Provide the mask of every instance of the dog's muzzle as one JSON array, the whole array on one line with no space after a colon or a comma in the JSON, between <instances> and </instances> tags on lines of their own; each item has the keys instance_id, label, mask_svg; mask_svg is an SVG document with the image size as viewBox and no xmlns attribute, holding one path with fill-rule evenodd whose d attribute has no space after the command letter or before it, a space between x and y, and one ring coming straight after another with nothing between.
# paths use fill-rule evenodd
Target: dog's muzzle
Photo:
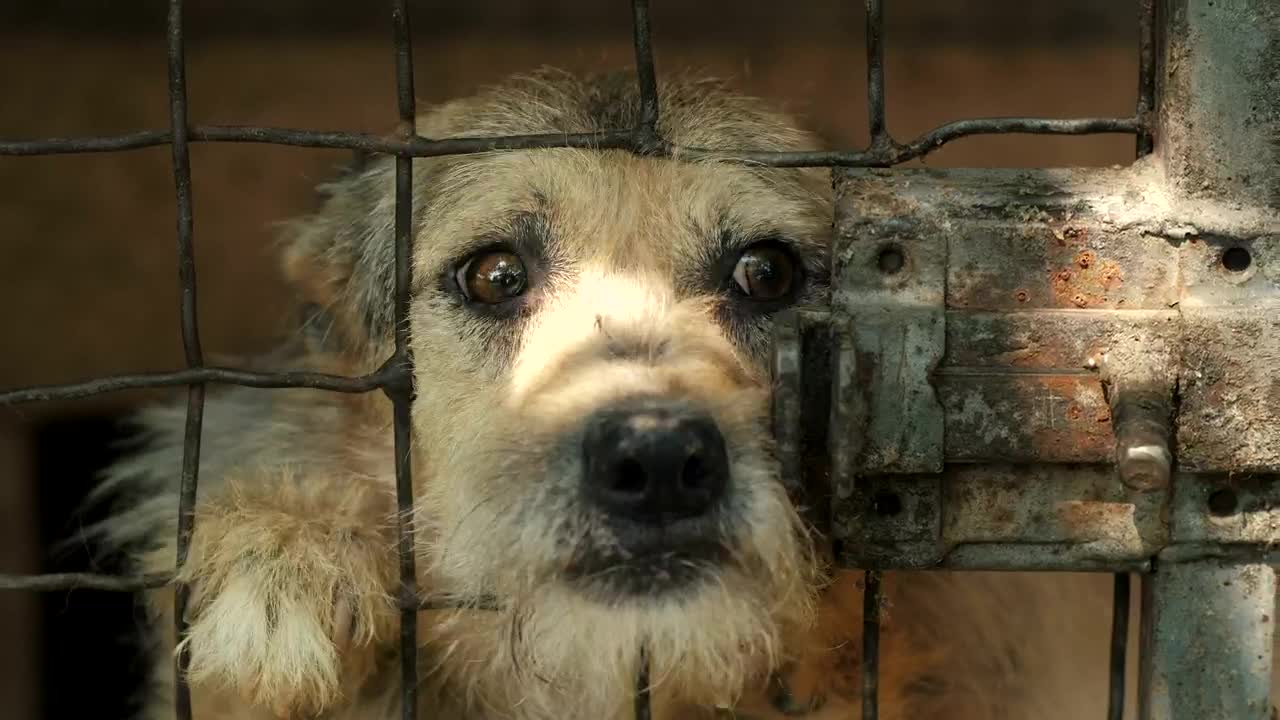
<instances>
[{"instance_id":1,"label":"dog's muzzle","mask_svg":"<svg viewBox=\"0 0 1280 720\"><path fill-rule=\"evenodd\" d=\"M714 420L708 415L681 404L656 400L645 400L599 411L589 418L584 436L584 495L601 511L613 518L645 526L659 527L705 516L723 497L728 483L729 465L725 442Z\"/></svg>"},{"instance_id":2,"label":"dog's muzzle","mask_svg":"<svg viewBox=\"0 0 1280 720\"><path fill-rule=\"evenodd\" d=\"M651 595L692 583L724 560L726 549L721 533L730 481L730 464L725 440L713 418L707 413L675 400L644 398L601 409L587 418L583 435L582 498L609 531L612 541L579 549L571 573L613 593Z\"/></svg>"}]
</instances>

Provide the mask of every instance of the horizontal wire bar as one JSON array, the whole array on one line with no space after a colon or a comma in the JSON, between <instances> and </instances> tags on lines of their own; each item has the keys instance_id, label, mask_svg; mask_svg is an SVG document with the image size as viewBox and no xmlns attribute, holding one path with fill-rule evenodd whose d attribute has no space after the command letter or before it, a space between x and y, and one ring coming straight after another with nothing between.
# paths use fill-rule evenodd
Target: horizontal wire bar
<instances>
[{"instance_id":1,"label":"horizontal wire bar","mask_svg":"<svg viewBox=\"0 0 1280 720\"><path fill-rule=\"evenodd\" d=\"M139 149L170 144L172 136L171 132L166 130L144 130L120 135L89 137L59 137L34 140L0 141L0 155L11 156L30 156L84 153L113 152Z\"/></svg>"},{"instance_id":2,"label":"horizontal wire bar","mask_svg":"<svg viewBox=\"0 0 1280 720\"><path fill-rule=\"evenodd\" d=\"M677 150L676 155L697 157L704 156L720 158L725 160L774 167L881 167L897 164L922 157L955 140L968 136L1007 134L1082 135L1112 133L1136 134L1142 130L1142 123L1135 117L1121 118L1088 118L1066 119L1024 118L990 118L956 121L939 127L905 144L891 144L865 151L749 152L725 152L694 149Z\"/></svg>"},{"instance_id":3,"label":"horizontal wire bar","mask_svg":"<svg viewBox=\"0 0 1280 720\"><path fill-rule=\"evenodd\" d=\"M1100 118L984 118L955 121L936 128L905 144L893 144L862 151L815 151L779 152L718 150L662 144L655 149L652 139L637 134L634 130L612 130L595 133L543 134L433 140L424 137L402 138L361 133L246 126L193 126L188 139L192 142L244 142L315 148L360 150L365 152L413 157L431 157L501 151L561 148L614 149L649 155L655 154L693 159L708 158L773 167L862 167L891 165L922 157L947 143L967 136L1005 134L1083 135L1112 133L1137 134L1150 130L1139 116ZM167 131L145 131L118 136L70 137L20 141L0 141L0 156L28 156L129 150L168 144L173 136Z\"/></svg>"},{"instance_id":4,"label":"horizontal wire bar","mask_svg":"<svg viewBox=\"0 0 1280 720\"><path fill-rule=\"evenodd\" d=\"M174 581L174 573L170 572L130 576L72 572L26 575L0 574L0 591L56 592L80 590L93 590L115 592L133 592L166 588ZM501 610L501 605L492 596L481 596L474 598L429 597L417 599L411 597L409 606L425 611L469 609L491 611Z\"/></svg>"},{"instance_id":5,"label":"horizontal wire bar","mask_svg":"<svg viewBox=\"0 0 1280 720\"><path fill-rule=\"evenodd\" d=\"M634 131L626 130L589 133L556 133L433 140L418 136L408 139L397 136L383 136L365 133L248 126L193 126L189 136L192 142L244 142L327 149L351 149L375 153L421 157L496 151L564 147L614 149L629 149L635 144ZM129 150L169 144L172 136L169 131L155 130L138 132L119 136L54 138L24 141L0 141L0 155L24 156Z\"/></svg>"},{"instance_id":6,"label":"horizontal wire bar","mask_svg":"<svg viewBox=\"0 0 1280 720\"><path fill-rule=\"evenodd\" d=\"M120 592L134 592L144 590L163 588L172 582L173 573L163 573L138 576L119 576L88 573L53 573L37 575L10 575L0 574L0 591L10 590L44 592L68 591L81 589Z\"/></svg>"},{"instance_id":7,"label":"horizontal wire bar","mask_svg":"<svg viewBox=\"0 0 1280 720\"><path fill-rule=\"evenodd\" d=\"M183 386L195 383L213 383L260 388L285 389L313 389L349 393L363 393L394 385L405 371L389 365L373 373L355 377L322 373L289 371L273 372L259 372L220 367L205 367L166 372L131 374L112 376L74 383L38 386L0 392L0 406L39 402L79 399L96 395L126 390Z\"/></svg>"}]
</instances>

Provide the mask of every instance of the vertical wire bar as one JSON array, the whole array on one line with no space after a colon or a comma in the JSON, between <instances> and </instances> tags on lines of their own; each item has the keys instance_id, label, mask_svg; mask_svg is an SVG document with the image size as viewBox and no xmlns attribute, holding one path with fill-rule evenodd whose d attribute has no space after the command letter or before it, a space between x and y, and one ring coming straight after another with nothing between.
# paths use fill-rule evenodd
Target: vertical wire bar
<instances>
[{"instance_id":1,"label":"vertical wire bar","mask_svg":"<svg viewBox=\"0 0 1280 720\"><path fill-rule=\"evenodd\" d=\"M1155 14L1155 0L1138 0L1139 28L1139 77L1136 115L1142 126L1136 136L1135 156L1140 159L1153 151L1153 135L1151 127L1155 90L1155 45L1154 36ZM1131 579L1128 573L1117 573L1114 577L1111 639L1110 650L1108 720L1123 720L1124 715Z\"/></svg>"},{"instance_id":2,"label":"vertical wire bar","mask_svg":"<svg viewBox=\"0 0 1280 720\"><path fill-rule=\"evenodd\" d=\"M892 142L887 132L885 114L883 0L866 0L867 102L871 150L886 147ZM880 625L880 572L868 569L864 575L863 611L862 684L862 720L878 720L879 645Z\"/></svg>"},{"instance_id":3,"label":"vertical wire bar","mask_svg":"<svg viewBox=\"0 0 1280 720\"><path fill-rule=\"evenodd\" d=\"M1142 126L1135 138L1135 156L1140 159L1154 151L1154 139L1152 129L1155 100L1156 69L1155 56L1155 0L1138 0L1139 30L1139 76L1136 115ZM1110 649L1110 684L1107 720L1123 720L1124 713L1131 585L1131 576L1125 572L1114 575L1112 627Z\"/></svg>"},{"instance_id":4,"label":"vertical wire bar","mask_svg":"<svg viewBox=\"0 0 1280 720\"><path fill-rule=\"evenodd\" d=\"M646 649L642 647L639 653L635 696L634 701L634 720L651 720L650 658Z\"/></svg>"},{"instance_id":5,"label":"vertical wire bar","mask_svg":"<svg viewBox=\"0 0 1280 720\"><path fill-rule=\"evenodd\" d=\"M1262 720L1272 717L1272 687L1275 623L1267 620L1276 610L1277 574L1272 566L1212 558L1157 563L1152 574L1142 577L1143 664L1138 703L1140 720Z\"/></svg>"},{"instance_id":6,"label":"vertical wire bar","mask_svg":"<svg viewBox=\"0 0 1280 720\"><path fill-rule=\"evenodd\" d=\"M168 7L167 28L168 85L172 141L171 146L177 210L178 271L180 283L180 313L185 359L189 367L197 368L203 366L203 355L199 336L191 184L182 0L170 0ZM193 509L196 501L205 391L204 383L189 385L180 483L176 565L180 569L186 562L193 529ZM187 633L186 609L189 598L189 587L180 581L175 587L174 606L175 638L181 648L174 661L174 694L175 714L178 720L190 720L192 713L190 693L186 678L190 655L187 647L181 644Z\"/></svg>"},{"instance_id":7,"label":"vertical wire bar","mask_svg":"<svg viewBox=\"0 0 1280 720\"><path fill-rule=\"evenodd\" d=\"M632 0L633 22L633 38L641 116L636 131L636 142L638 150L645 151L656 147L660 141L657 135L657 125L660 113L657 89L656 74L652 50L648 0ZM638 654L633 716L637 720L651 720L650 658L647 649L642 645Z\"/></svg>"},{"instance_id":8,"label":"vertical wire bar","mask_svg":"<svg viewBox=\"0 0 1280 720\"><path fill-rule=\"evenodd\" d=\"M1125 701L1127 651L1129 628L1130 594L1130 574L1117 572L1114 576L1113 599L1113 609L1110 652L1110 676L1109 699L1107 716L1108 720L1123 720Z\"/></svg>"},{"instance_id":9,"label":"vertical wire bar","mask_svg":"<svg viewBox=\"0 0 1280 720\"><path fill-rule=\"evenodd\" d=\"M863 662L862 685L862 720L878 720L878 699L881 575L879 571L867 570L864 575L863 639L862 658Z\"/></svg>"},{"instance_id":10,"label":"vertical wire bar","mask_svg":"<svg viewBox=\"0 0 1280 720\"><path fill-rule=\"evenodd\" d=\"M867 90L870 138L873 149L889 142L886 126L884 75L884 45L883 0L866 0Z\"/></svg>"},{"instance_id":11,"label":"vertical wire bar","mask_svg":"<svg viewBox=\"0 0 1280 720\"><path fill-rule=\"evenodd\" d=\"M1152 125L1155 97L1156 70L1155 65L1155 0L1138 0L1139 16L1139 79L1137 105L1137 118L1143 126L1136 136L1136 155L1140 158L1151 153L1154 147Z\"/></svg>"},{"instance_id":12,"label":"vertical wire bar","mask_svg":"<svg viewBox=\"0 0 1280 720\"><path fill-rule=\"evenodd\" d=\"M659 107L655 68L652 49L649 13L649 0L632 0L633 20L633 36L638 86L641 106L641 115L639 127L642 142L651 140L655 134L659 116Z\"/></svg>"},{"instance_id":13,"label":"vertical wire bar","mask_svg":"<svg viewBox=\"0 0 1280 720\"><path fill-rule=\"evenodd\" d=\"M418 600L413 523L414 508L410 450L410 407L412 396L412 381L408 326L412 235L413 231L412 182L412 157L403 153L396 158L395 187L395 226L394 369L398 379L386 389L393 403L395 467L398 517L398 550L400 570L400 624L401 700L403 720L415 720L417 716L418 688L417 665L417 626ZM410 23L406 0L392 0L393 31L395 48L398 110L401 136L406 139L415 136L416 115Z\"/></svg>"}]
</instances>

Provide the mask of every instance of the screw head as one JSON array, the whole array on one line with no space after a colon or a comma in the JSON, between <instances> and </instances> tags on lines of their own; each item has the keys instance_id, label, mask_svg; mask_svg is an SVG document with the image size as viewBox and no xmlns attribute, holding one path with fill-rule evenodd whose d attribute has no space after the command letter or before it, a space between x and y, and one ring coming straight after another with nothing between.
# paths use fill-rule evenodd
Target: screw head
<instances>
[{"instance_id":1,"label":"screw head","mask_svg":"<svg viewBox=\"0 0 1280 720\"><path fill-rule=\"evenodd\" d=\"M1161 445L1137 445L1121 449L1118 466L1120 478L1123 484L1131 489L1145 492L1162 489L1168 486L1171 472L1172 458L1168 449Z\"/></svg>"}]
</instances>

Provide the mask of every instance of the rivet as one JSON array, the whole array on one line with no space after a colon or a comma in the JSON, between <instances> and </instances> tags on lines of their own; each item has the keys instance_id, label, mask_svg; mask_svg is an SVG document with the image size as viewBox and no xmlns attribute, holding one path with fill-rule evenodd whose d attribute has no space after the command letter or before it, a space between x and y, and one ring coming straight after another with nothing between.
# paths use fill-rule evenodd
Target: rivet
<instances>
[{"instance_id":1,"label":"rivet","mask_svg":"<svg viewBox=\"0 0 1280 720\"><path fill-rule=\"evenodd\" d=\"M885 274L895 274L901 271L905 265L905 257L903 251L899 247L891 245L882 249L879 254L877 261L880 271Z\"/></svg>"},{"instance_id":2,"label":"rivet","mask_svg":"<svg viewBox=\"0 0 1280 720\"><path fill-rule=\"evenodd\" d=\"M1211 514L1217 517L1224 517L1232 515L1236 513L1238 509L1238 498L1234 490L1228 488L1215 491L1209 495L1207 502L1208 507Z\"/></svg>"},{"instance_id":3,"label":"rivet","mask_svg":"<svg viewBox=\"0 0 1280 720\"><path fill-rule=\"evenodd\" d=\"M1248 249L1241 247L1233 247L1224 251L1221 258L1221 263L1224 268L1231 272L1243 272L1251 266L1252 258Z\"/></svg>"}]
</instances>

